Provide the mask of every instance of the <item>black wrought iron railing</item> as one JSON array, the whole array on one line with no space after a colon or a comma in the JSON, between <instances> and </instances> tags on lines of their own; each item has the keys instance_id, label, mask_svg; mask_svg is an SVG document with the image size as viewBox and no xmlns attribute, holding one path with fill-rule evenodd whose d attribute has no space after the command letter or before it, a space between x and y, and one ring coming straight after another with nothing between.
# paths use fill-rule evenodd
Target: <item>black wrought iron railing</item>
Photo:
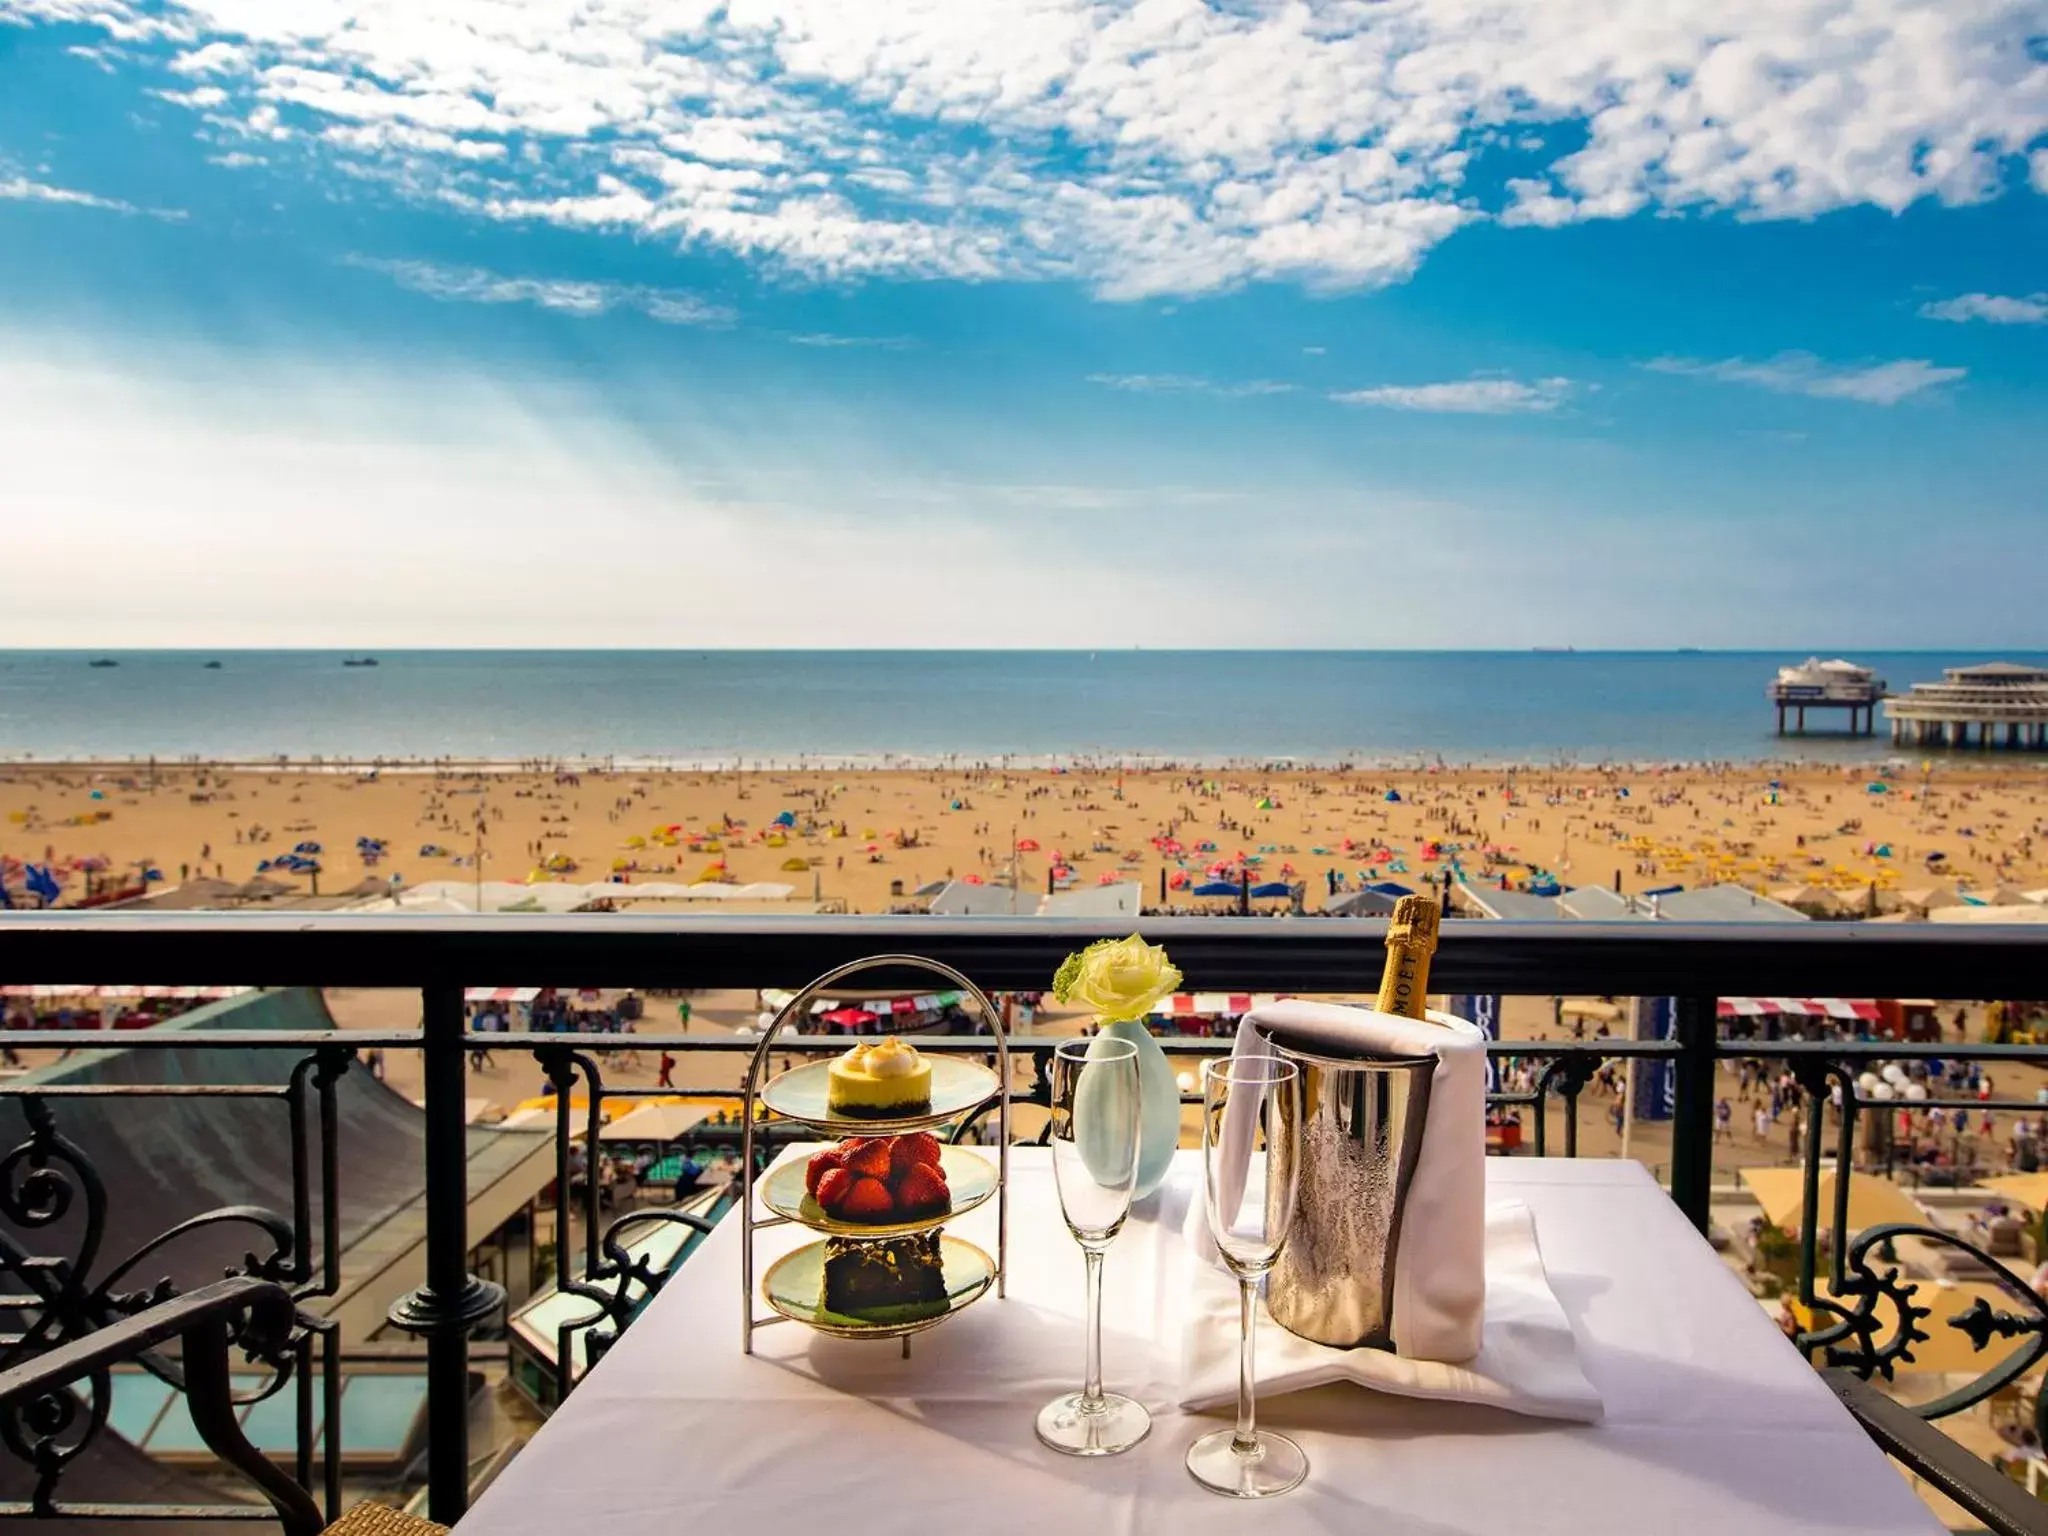
<instances>
[{"instance_id":1,"label":"black wrought iron railing","mask_svg":"<svg viewBox=\"0 0 2048 1536\"><path fill-rule=\"evenodd\" d=\"M509 917L58 913L0 915L0 985L91 978L97 982L412 989L421 999L418 1031L0 1032L4 1046L275 1052L292 1108L290 1210L272 1253L251 1254L237 1273L285 1287L303 1311L291 1340L265 1340L272 1394L296 1377L301 1437L292 1480L338 1512L339 1423L329 1413L314 1470L310 1346L325 1326L312 1307L334 1291L334 1211L351 1193L327 1125L333 1081L371 1050L418 1050L423 1068L426 1280L392 1310L392 1320L427 1341L429 1513L452 1521L468 1500L469 1334L501 1305L502 1293L469 1274L465 1052L530 1052L558 1093L555 1281L594 1305L585 1327L609 1337L659 1280L602 1225L595 1180L568 1178L571 1129L595 1138L604 1099L624 1091L606 1086L601 1061L610 1051L735 1052L735 1043L698 1034L466 1034L464 987L522 982L667 990L797 985L837 965L883 952L942 960L990 991L1042 990L1064 954L1110 931L1093 922L1006 919ZM2022 1345L1968 1388L1906 1412L1914 1425L1979 1401L2015 1381L2048 1353L2048 1310L2005 1265L1938 1227L1847 1228L1859 1117L1878 1107L1857 1085L1868 1065L1922 1059L2048 1062L2048 1047L1983 1043L1720 1039L1716 997L1843 995L1966 999L2035 997L2048 973L2048 932L2024 928L1460 923L1445 926L1432 984L1445 992L1672 997L1669 1038L1502 1041L1495 1053L1545 1064L1527 1089L1495 1100L1533 1111L1533 1151L1577 1153L1580 1097L1603 1060L1663 1061L1671 1075L1669 1192L1698 1227L1709 1226L1717 1067L1733 1057L1783 1061L1807 1098L1798 1295L1813 1323L1800 1342L1819 1363L1850 1374L1843 1396L1881 1444L1999 1530L2027 1530L2040 1510L1947 1438L1901 1431L1895 1402L1858 1396L1854 1384L1910 1364L1927 1316L1884 1256L1904 1236L1970 1251L2010 1296L2010 1306L1981 1306L1952 1324L1978 1344L2017 1338ZM94 1253L37 1254L31 1240L88 1195L92 1174L62 1142L62 1096L32 1082L0 1085L45 1124L0 1161L0 1277L25 1289L0 1296L0 1316L29 1320L0 1335L0 1442L36 1469L34 1491L0 1513L63 1513L63 1466L105 1418L104 1360L174 1287L115 1292L94 1276ZM1200 989L1358 996L1375 988L1384 953L1376 922L1165 919L1140 924ZM80 1389L60 1401L47 1362L87 1335L100 1335ZM159 1332L137 1348L150 1368L181 1380ZM1823 1126L1833 1123L1833 1212L1822 1209ZM1026 1098L1041 1090L1047 1041L1024 1038L1013 1047L1040 1067ZM1971 1101L1971 1109L2039 1111L2033 1100ZM581 1127L572 1127L569 1097L579 1085L588 1097ZM985 1051L983 1041L932 1039L932 1049ZM266 1487L289 1529L305 1515ZM1224 1042L1182 1040L1175 1052L1221 1051Z\"/></svg>"}]
</instances>

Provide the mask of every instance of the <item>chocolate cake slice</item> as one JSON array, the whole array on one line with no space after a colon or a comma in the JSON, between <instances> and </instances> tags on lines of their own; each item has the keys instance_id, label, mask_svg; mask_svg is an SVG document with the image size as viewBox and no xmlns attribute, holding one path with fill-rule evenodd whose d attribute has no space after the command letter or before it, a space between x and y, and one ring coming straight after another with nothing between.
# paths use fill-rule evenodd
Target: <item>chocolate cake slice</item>
<instances>
[{"instance_id":1,"label":"chocolate cake slice","mask_svg":"<svg viewBox=\"0 0 2048 1536\"><path fill-rule=\"evenodd\" d=\"M828 1237L824 1265L824 1305L827 1311L864 1320L901 1321L946 1310L948 1303L939 1230L882 1240Z\"/></svg>"}]
</instances>

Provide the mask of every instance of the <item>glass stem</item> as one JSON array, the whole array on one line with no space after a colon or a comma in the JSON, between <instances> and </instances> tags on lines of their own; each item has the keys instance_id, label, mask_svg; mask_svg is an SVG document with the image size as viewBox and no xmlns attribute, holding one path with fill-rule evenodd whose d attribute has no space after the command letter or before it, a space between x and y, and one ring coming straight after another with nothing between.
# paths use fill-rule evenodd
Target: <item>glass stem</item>
<instances>
[{"instance_id":1,"label":"glass stem","mask_svg":"<svg viewBox=\"0 0 2048 1536\"><path fill-rule=\"evenodd\" d=\"M1241 1341L1237 1420L1232 1448L1242 1454L1257 1450L1254 1390L1254 1356L1256 1279L1244 1276L1240 1281Z\"/></svg>"},{"instance_id":2,"label":"glass stem","mask_svg":"<svg viewBox=\"0 0 2048 1536\"><path fill-rule=\"evenodd\" d=\"M1086 1361L1083 1395L1084 1410L1100 1407L1103 1397L1101 1374L1101 1300L1103 1251L1092 1245L1084 1249L1086 1268Z\"/></svg>"}]
</instances>

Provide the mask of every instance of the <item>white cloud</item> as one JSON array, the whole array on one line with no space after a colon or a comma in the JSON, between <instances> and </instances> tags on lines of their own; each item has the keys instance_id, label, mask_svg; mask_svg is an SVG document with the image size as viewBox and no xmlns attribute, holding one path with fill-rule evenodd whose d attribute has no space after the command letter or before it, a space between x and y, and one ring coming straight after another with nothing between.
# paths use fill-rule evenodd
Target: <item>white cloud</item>
<instances>
[{"instance_id":1,"label":"white cloud","mask_svg":"<svg viewBox=\"0 0 2048 1536\"><path fill-rule=\"evenodd\" d=\"M1224 383L1195 376L1172 374L1125 374L1095 373L1087 376L1087 382L1132 393L1211 395L1226 398L1244 398L1292 392L1297 387L1290 383L1263 379Z\"/></svg>"},{"instance_id":2,"label":"white cloud","mask_svg":"<svg viewBox=\"0 0 2048 1536\"><path fill-rule=\"evenodd\" d=\"M262 138L294 137L387 176L396 191L490 216L657 236L823 277L1071 278L1117 299L1206 292L1260 280L1355 288L1405 279L1440 241L1477 219L1548 225L1650 210L1803 219L1844 207L1978 202L2030 177L2048 192L2048 64L2038 56L2039 0L1674 0L1651 8L1594 0L1321 0L1315 4L1092 0L678 0L161 0L0 0L0 19L83 22L230 96L208 112ZM1495 149L1517 156L1508 187L1474 168Z\"/></svg>"},{"instance_id":3,"label":"white cloud","mask_svg":"<svg viewBox=\"0 0 2048 1536\"><path fill-rule=\"evenodd\" d=\"M1918 313L1925 318L1961 323L1977 320L1998 324L2048 324L2048 292L2019 297L1969 293L1951 299L1924 304Z\"/></svg>"},{"instance_id":4,"label":"white cloud","mask_svg":"<svg viewBox=\"0 0 2048 1536\"><path fill-rule=\"evenodd\" d=\"M121 200L35 181L24 176L6 174L4 165L0 165L0 201L21 201L40 202L120 213L126 215L144 215L171 220L184 219L183 211L149 209Z\"/></svg>"},{"instance_id":5,"label":"white cloud","mask_svg":"<svg viewBox=\"0 0 2048 1536\"><path fill-rule=\"evenodd\" d=\"M507 277L478 268L441 266L430 262L352 256L344 259L351 265L388 275L403 288L442 300L491 304L529 303L553 311L581 317L601 316L615 309L634 309L662 323L713 326L732 324L736 312L684 291L582 280Z\"/></svg>"},{"instance_id":6,"label":"white cloud","mask_svg":"<svg viewBox=\"0 0 2048 1536\"><path fill-rule=\"evenodd\" d=\"M906 350L916 345L911 338L899 336L876 337L814 332L785 334L785 339L794 344L812 348L829 349L861 349Z\"/></svg>"},{"instance_id":7,"label":"white cloud","mask_svg":"<svg viewBox=\"0 0 2048 1536\"><path fill-rule=\"evenodd\" d=\"M1808 353L1788 352L1762 362L1738 358L1717 361L1659 358L1642 365L1654 371L1754 386L1777 392L1890 406L1938 386L1965 378L1965 368L1943 367L1918 358L1855 366L1828 364Z\"/></svg>"},{"instance_id":8,"label":"white cloud","mask_svg":"<svg viewBox=\"0 0 2048 1536\"><path fill-rule=\"evenodd\" d=\"M1568 399L1572 389L1572 381L1558 376L1529 382L1497 378L1483 378L1409 386L1380 386L1336 393L1330 397L1338 403L1413 411L1462 414L1514 414L1551 412Z\"/></svg>"}]
</instances>

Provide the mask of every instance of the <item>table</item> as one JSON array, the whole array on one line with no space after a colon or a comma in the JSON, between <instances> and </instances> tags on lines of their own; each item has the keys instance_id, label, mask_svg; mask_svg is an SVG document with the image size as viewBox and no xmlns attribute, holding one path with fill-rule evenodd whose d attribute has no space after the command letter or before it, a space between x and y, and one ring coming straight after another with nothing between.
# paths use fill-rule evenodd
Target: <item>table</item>
<instances>
[{"instance_id":1,"label":"table","mask_svg":"<svg viewBox=\"0 0 2048 1536\"><path fill-rule=\"evenodd\" d=\"M1133 1220L1107 1256L1105 1299L1105 1385L1140 1397L1156 1418L1148 1441L1117 1459L1078 1461L1044 1450L1031 1432L1035 1409L1078 1384L1082 1363L1082 1260L1060 1219L1046 1152L1014 1151L1010 1295L986 1298L902 1351L896 1343L833 1341L789 1322L756 1332L756 1356L741 1355L738 1222L726 1220L462 1521L462 1536L673 1536L674 1532L905 1536L927 1531L1028 1536L1193 1536L1240 1530L1345 1531L1365 1536L1640 1535L1646 1532L1931 1534L1940 1525L1638 1163L1489 1158L1489 1194L1530 1205L1548 1270L1607 1411L1600 1425L1565 1425L1469 1406L1398 1399L1343 1385L1261 1402L1261 1420L1300 1439L1312 1463L1305 1487L1271 1503L1243 1505L1199 1489L1181 1466L1186 1444L1225 1419L1175 1409L1178 1324L1172 1278L1183 1262L1175 1216L1199 1181L1198 1154L1180 1153L1157 1220ZM993 1204L951 1229L993 1248ZM800 1228L762 1234L763 1260L810 1239Z\"/></svg>"}]
</instances>

